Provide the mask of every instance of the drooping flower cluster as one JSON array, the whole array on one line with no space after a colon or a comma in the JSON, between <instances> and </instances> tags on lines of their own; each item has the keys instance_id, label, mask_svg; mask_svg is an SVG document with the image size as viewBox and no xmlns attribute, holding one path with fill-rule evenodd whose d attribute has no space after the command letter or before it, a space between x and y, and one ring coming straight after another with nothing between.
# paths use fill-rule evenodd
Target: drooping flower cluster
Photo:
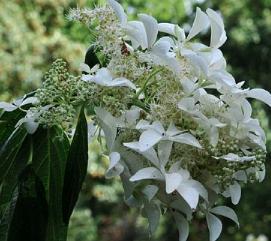
<instances>
[{"instance_id":1,"label":"drooping flower cluster","mask_svg":"<svg viewBox=\"0 0 271 241\"><path fill-rule=\"evenodd\" d=\"M95 83L110 92L118 88L118 94L112 95L110 103L104 103L95 109L98 126L103 130L108 146L110 161L107 177L120 176L124 186L126 202L130 205L141 207L143 213L149 220L151 233L155 230L162 210L166 209L172 212L180 231L180 240L186 240L188 236L188 221L192 219L193 213L200 211L205 213L210 233L210 240L217 240L223 226L216 215L226 216L239 224L233 209L223 206L215 206L219 196L230 197L233 204L237 204L241 196L241 184L249 182L262 181L264 177L265 147L265 135L257 119L252 118L252 109L248 99L252 98L260 100L271 106L271 96L267 91L260 89L242 89L244 82L238 83L226 69L226 63L220 48L227 39L222 18L218 13L210 9L205 12L197 8L195 20L188 35L180 26L169 23L159 23L151 16L140 13L138 21L129 21L124 9L115 0L109 0L106 9L115 13L115 18L109 13L110 25L102 26L106 21L96 18L97 23L93 26L99 37L95 45L107 60L106 65L99 68L89 69L82 79L91 84ZM194 39L198 34L205 31L209 26L211 30L210 45L203 44ZM82 10L78 16L85 19L85 14ZM127 92L124 99L122 92ZM119 108L117 112L115 106ZM104 40L108 41L105 45Z\"/></svg>"},{"instance_id":2,"label":"drooping flower cluster","mask_svg":"<svg viewBox=\"0 0 271 241\"><path fill-rule=\"evenodd\" d=\"M150 233L154 232L159 222L161 212L167 210L174 216L180 235L180 240L187 240L189 229L188 223L196 212L204 213L210 233L210 240L215 241L219 236L223 226L217 215L225 216L238 224L238 219L233 210L225 206L217 206L218 197L231 198L232 204L238 204L241 196L241 185L248 182L263 181L265 173L265 158L266 154L265 135L258 120L252 118L252 108L247 99L257 99L271 106L271 94L263 89L243 89L244 82L236 83L235 79L226 69L226 62L220 49L227 39L222 17L210 8L205 12L197 8L195 19L188 34L179 26L169 23L158 23L156 19L146 14L139 14L137 21L130 21L121 5L113 0L108 0L108 5L92 9L74 9L69 15L71 19L80 21L88 25L95 40L93 46L101 63L93 66L82 64L81 69L84 73L80 79L75 79L62 74L68 84L63 86L61 81L45 87L37 96L42 102L49 89L55 95L54 89L65 92L69 101L64 103L65 107L75 105L69 100L78 98L82 101L87 101L95 110L94 120L97 128L103 132L107 145L110 162L106 177L120 176L123 183L126 203L131 206L140 207L144 216L148 218ZM197 41L196 37L210 27L211 32L210 43L206 45ZM49 101L45 102L50 110L62 106ZM46 120L38 116L35 121L46 125ZM72 93L67 94L63 87L72 88ZM73 88L69 84L76 84Z\"/></svg>"}]
</instances>

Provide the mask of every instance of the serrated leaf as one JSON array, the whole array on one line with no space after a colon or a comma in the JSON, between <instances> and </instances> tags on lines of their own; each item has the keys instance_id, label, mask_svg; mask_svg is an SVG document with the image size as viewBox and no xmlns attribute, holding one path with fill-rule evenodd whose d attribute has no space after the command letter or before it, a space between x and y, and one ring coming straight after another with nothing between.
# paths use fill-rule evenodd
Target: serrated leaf
<instances>
[{"instance_id":1,"label":"serrated leaf","mask_svg":"<svg viewBox=\"0 0 271 241\"><path fill-rule=\"evenodd\" d=\"M88 130L86 118L84 113L84 109L82 106L78 120L77 126L75 131L69 152L66 165L64 181L63 189L62 202L63 220L65 224L68 224L71 215L78 197L84 180L87 172L88 158Z\"/></svg>"}]
</instances>

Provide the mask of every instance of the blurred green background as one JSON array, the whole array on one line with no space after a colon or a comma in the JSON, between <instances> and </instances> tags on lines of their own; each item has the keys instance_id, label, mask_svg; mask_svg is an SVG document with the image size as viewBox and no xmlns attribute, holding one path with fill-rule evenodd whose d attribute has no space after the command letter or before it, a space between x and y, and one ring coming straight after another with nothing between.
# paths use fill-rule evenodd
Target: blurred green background
<instances>
[{"instance_id":1,"label":"blurred green background","mask_svg":"<svg viewBox=\"0 0 271 241\"><path fill-rule=\"evenodd\" d=\"M65 17L69 9L73 7L91 7L103 1L82 0L0 0L0 100L8 101L38 87L42 80L43 73L47 70L54 59L63 58L68 62L72 73L76 74L80 63L84 61L84 55L90 41L90 36L86 27L76 23L69 22ZM129 0L121 1L129 13L135 16L139 11L154 15L160 22L167 21L176 23L188 30L193 20L196 6L200 6L204 9L210 7L220 11L223 15L228 36L228 40L222 48L229 65L229 69L234 75L238 81L246 80L249 86L262 86L271 92L271 0L169 0L165 1L157 0ZM139 210L131 210L124 204L121 184L118 179L110 180L104 179L104 173L108 164L107 158L103 157L101 147L95 142L90 145L90 154L91 160L88 173L77 208L73 214L69 231L69 241L92 241L96 240L107 241L145 241L150 240L147 230L147 223L145 219L141 218ZM264 241L271 240L271 180L270 155L268 155L267 166L267 177L264 183L251 185L243 188L241 202L237 207L233 207L237 212L242 226L239 230L226 220L224 220L223 234L219 240L226 241ZM162 220L156 235L150 239L156 241L178 241L177 231L172 221L165 216ZM254 114L259 118L267 133L268 144L267 142L268 151L271 151L271 136L269 128L269 118L271 111L256 102L254 106ZM190 241L203 241L208 240L207 226L199 216L191 225ZM208 43L208 36L202 36L202 41ZM225 204L231 206L230 202Z\"/></svg>"}]
</instances>

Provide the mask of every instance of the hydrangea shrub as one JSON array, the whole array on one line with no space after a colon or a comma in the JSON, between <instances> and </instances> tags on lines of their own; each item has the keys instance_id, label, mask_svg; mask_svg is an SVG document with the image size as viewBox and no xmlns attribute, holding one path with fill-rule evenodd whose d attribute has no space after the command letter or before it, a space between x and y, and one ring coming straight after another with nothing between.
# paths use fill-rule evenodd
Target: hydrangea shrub
<instances>
[{"instance_id":1,"label":"hydrangea shrub","mask_svg":"<svg viewBox=\"0 0 271 241\"><path fill-rule=\"evenodd\" d=\"M86 131L90 140L94 137L106 140L107 149L104 153L109 155L110 164L106 174L107 179L119 176L123 184L125 200L128 206L140 208L142 215L148 219L150 235L154 233L159 223L159 215L173 215L179 232L179 241L186 241L189 235L189 225L196 213L205 215L211 241L217 240L222 230L221 216L229 218L239 226L237 215L230 207L218 205L220 198L229 198L233 204L237 205L241 197L241 186L247 183L260 182L264 180L266 152L265 134L258 120L252 117L252 108L249 100L254 99L261 101L271 106L271 95L267 90L244 88L245 82L237 82L227 70L226 61L220 48L227 39L222 18L217 12L211 9L204 11L197 7L195 19L188 34L180 26L170 23L158 23L154 17L146 14L138 14L138 20L130 21L122 6L114 0L109 0L105 6L99 6L94 9L74 9L70 11L69 18L87 25L95 38L86 55L85 63L80 66L83 75L75 77L69 74L66 64L61 60L55 61L50 71L45 75L43 86L34 93L16 101L12 104L1 102L0 106L3 110L2 118L15 112L21 112L11 137L20 130L27 130L23 137L33 136L45 129L60 129L68 143L65 174L61 180L62 196L70 200L68 204L62 200L62 221L67 224L83 180L86 156ZM200 33L205 33L210 30L210 42L206 45L197 40ZM10 136L1 147L0 156L3 157L10 140ZM73 131L73 123L81 106L82 106L76 131ZM83 107L87 110L90 117L87 131ZM34 174L39 176L39 170L33 166ZM69 193L69 188L76 190L74 195ZM41 178L42 185L47 183ZM74 140L69 145L69 138ZM3 134L2 139L9 137Z\"/></svg>"}]
</instances>

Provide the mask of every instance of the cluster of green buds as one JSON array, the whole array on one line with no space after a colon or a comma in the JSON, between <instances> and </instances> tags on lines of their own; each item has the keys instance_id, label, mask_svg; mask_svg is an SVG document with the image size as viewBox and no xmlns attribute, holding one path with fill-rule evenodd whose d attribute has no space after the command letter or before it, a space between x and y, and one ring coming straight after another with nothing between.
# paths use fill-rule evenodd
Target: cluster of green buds
<instances>
[{"instance_id":1,"label":"cluster of green buds","mask_svg":"<svg viewBox=\"0 0 271 241\"><path fill-rule=\"evenodd\" d=\"M35 107L30 108L29 112L38 112L38 123L44 125L48 126L57 125L61 126L65 129L70 129L73 123L76 112L76 106L80 104L85 98L79 91L82 87L83 82L77 77L72 76L68 71L68 67L66 62L61 59L57 59L52 65L51 69L45 74L43 84L41 88L37 90L35 96L39 100Z\"/></svg>"}]
</instances>

